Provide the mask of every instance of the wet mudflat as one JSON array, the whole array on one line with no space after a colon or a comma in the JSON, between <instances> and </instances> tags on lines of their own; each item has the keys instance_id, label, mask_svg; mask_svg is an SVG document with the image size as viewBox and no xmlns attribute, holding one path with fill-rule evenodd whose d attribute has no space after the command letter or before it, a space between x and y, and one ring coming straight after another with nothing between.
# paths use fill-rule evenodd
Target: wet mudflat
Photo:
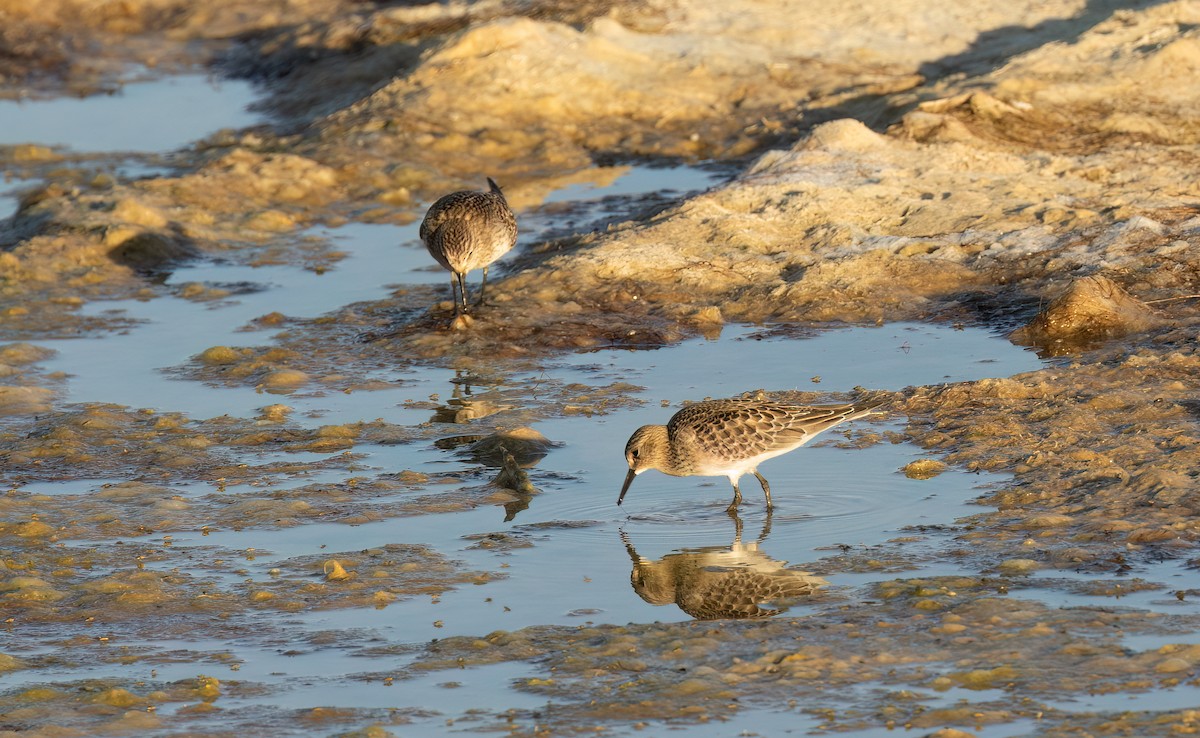
<instances>
[{"instance_id":1,"label":"wet mudflat","mask_svg":"<svg viewBox=\"0 0 1200 738\"><path fill-rule=\"evenodd\" d=\"M631 568L665 566L689 558L726 555L729 572L752 566L788 578L808 571L816 585L797 602L776 603L799 614L842 606L862 588L859 559L893 559L864 566L892 572L958 574L937 559L957 518L973 513L972 497L1001 480L952 470L926 480L906 478L899 470L924 455L911 444L886 442L850 449L821 444L771 465L780 508L770 516L752 496L741 520L724 514L729 489L725 480L642 478L623 509L614 505L623 469L620 449L632 427L659 419L698 393L733 394L746 384L808 388L818 376L795 377L796 363L821 371L835 387L939 383L1037 368L1037 358L982 331L902 325L824 332L806 339L775 337L759 328L730 326L719 336L655 350L609 349L559 357L539 372L489 386L455 385L452 371L397 372L396 389L285 399L309 427L366 415L357 394L377 395L370 415L398 425L430 425L424 441L400 444L356 443L351 453L262 452L252 445L235 459L249 466L240 485L222 479L147 485L115 478L27 483L13 488L8 500L44 521L89 520L68 535L50 534L54 561L87 560L90 575L105 571L119 601L91 614L83 624L48 607L42 637L9 652L30 667L7 675L12 686L123 684L122 690L192 682L198 673L238 686L231 697L211 695L216 711L197 724L231 730L268 720L280 731L310 732L276 723L310 708L345 711L334 723L397 720L439 730L446 720L489 724L512 711L537 712L545 699L520 694L520 685L549 681L533 663L481 666L477 656L463 658L451 676L424 666L426 645L452 636L476 638L501 630L690 621L672 593L647 593L630 584ZM620 374L624 409L594 412L543 409L535 427L556 446L527 469L535 489L529 495L485 488L495 469L430 441L476 430L477 422L452 424L436 415L506 403L511 411L548 383L570 384L579 394L608 386ZM66 380L74 402L94 403L109 393L149 391L143 398L170 398L170 392L81 352L90 345L103 352L105 338L77 342L79 375ZM222 397L230 390L189 383L190 402L224 413L241 411ZM156 716L184 720L192 693L166 698L155 691L146 702L164 701ZM149 614L141 603L116 622L122 599L171 607L173 626ZM150 325L138 325L119 338L135 356L139 333L172 343ZM759 726L764 718L752 709L744 718L727 714L728 728ZM23 578L17 591L72 594ZM879 420L868 432L899 434L903 426ZM440 389L450 401L411 410ZM731 557L738 539L760 553ZM212 615L207 598L221 611L215 624L200 625ZM49 694L35 692L57 711L64 706ZM330 579L333 562L350 569ZM141 575L123 574L132 559Z\"/></svg>"},{"instance_id":2,"label":"wet mudflat","mask_svg":"<svg viewBox=\"0 0 1200 738\"><path fill-rule=\"evenodd\" d=\"M5 492L0 498L0 733L169 735L646 734L678 729L697 735L1172 735L1194 731L1200 626L1195 551L1195 259L1200 194L1181 172L1196 157L1192 85L1198 22L1188 3L1013 5L963 16L946 7L865 3L787 31L772 4L685 9L650 4L369 6L314 0L248 17L231 2L173 15L128 2L120 12L82 17L68 0L40 8L0 4L20 53L3 58L9 125L0 144L11 214L0 226L0 449ZM663 422L688 401L745 394L804 402L845 402L863 388L887 395L886 412L848 424L765 466L778 507L768 515L753 480L735 517L726 480L643 474L618 509L624 439L640 424ZM447 274L432 263L415 235L424 206L449 189L480 186L494 175L517 210L522 233L470 323L452 326ZM194 74L196 60L255 85ZM148 66L192 72L135 82ZM139 124L57 127L111 116Z\"/></svg>"}]
</instances>

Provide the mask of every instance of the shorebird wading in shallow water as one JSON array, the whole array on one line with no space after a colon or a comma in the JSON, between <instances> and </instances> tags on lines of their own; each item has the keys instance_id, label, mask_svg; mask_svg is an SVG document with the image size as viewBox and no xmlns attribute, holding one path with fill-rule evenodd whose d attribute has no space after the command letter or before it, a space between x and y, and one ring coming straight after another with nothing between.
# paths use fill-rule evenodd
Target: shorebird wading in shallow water
<instances>
[{"instance_id":1,"label":"shorebird wading in shallow water","mask_svg":"<svg viewBox=\"0 0 1200 738\"><path fill-rule=\"evenodd\" d=\"M483 274L478 304L483 302L489 265L505 254L515 245L517 234L516 219L500 188L492 179L488 178L489 192L464 191L454 192L438 199L429 209L420 227L419 234L429 253L442 267L452 273L452 297L455 301L455 315L461 315L467 311L465 276L470 270L482 268Z\"/></svg>"},{"instance_id":2,"label":"shorebird wading in shallow water","mask_svg":"<svg viewBox=\"0 0 1200 738\"><path fill-rule=\"evenodd\" d=\"M729 399L695 403L680 410L665 425L647 425L635 430L626 445L625 454L629 469L618 499L619 506L635 477L646 470L656 469L673 476L728 476L735 494L726 512L734 513L742 500L738 480L746 473L753 473L763 487L768 511L773 507L768 481L756 470L760 463L793 450L822 432L842 422L868 415L884 401L881 397L848 404L805 406L766 401Z\"/></svg>"}]
</instances>

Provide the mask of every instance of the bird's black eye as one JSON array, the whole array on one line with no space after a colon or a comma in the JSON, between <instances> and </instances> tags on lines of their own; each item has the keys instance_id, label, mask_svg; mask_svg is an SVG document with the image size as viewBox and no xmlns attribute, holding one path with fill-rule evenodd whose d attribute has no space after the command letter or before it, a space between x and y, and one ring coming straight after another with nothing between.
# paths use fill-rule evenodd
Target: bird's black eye
<instances>
[{"instance_id":1,"label":"bird's black eye","mask_svg":"<svg viewBox=\"0 0 1200 738\"><path fill-rule=\"evenodd\" d=\"M638 458L640 453L639 449L634 448L636 449L631 450L631 456L634 458Z\"/></svg>"}]
</instances>

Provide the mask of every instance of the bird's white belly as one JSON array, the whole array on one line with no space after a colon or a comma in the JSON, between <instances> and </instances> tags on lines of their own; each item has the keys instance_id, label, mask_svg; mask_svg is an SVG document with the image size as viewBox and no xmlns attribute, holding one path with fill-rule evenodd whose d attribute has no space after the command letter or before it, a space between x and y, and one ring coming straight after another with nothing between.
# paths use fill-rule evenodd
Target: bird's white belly
<instances>
[{"instance_id":1,"label":"bird's white belly","mask_svg":"<svg viewBox=\"0 0 1200 738\"><path fill-rule=\"evenodd\" d=\"M704 476L727 476L731 478L739 477L756 469L758 465L765 461L793 450L794 447L771 451L751 457L735 460L710 458L704 460L696 465L697 473Z\"/></svg>"}]
</instances>

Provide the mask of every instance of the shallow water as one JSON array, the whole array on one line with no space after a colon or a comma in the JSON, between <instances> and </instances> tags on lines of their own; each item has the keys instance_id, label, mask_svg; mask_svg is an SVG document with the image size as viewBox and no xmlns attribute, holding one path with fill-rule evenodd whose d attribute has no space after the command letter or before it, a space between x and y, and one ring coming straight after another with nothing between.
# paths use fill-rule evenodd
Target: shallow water
<instances>
[{"instance_id":1,"label":"shallow water","mask_svg":"<svg viewBox=\"0 0 1200 738\"><path fill-rule=\"evenodd\" d=\"M618 378L641 386L646 405L597 417L557 416L535 426L559 445L530 472L540 493L508 523L501 506L482 505L465 512L392 518L364 525L316 523L269 531L254 527L171 534L174 551L204 551L202 558L246 558L237 574L206 576L231 587L245 581L267 581L278 562L319 552L330 557L398 542L427 545L473 569L498 573L487 585L459 587L434 598L416 597L382 607L280 614L297 643L322 632L357 634L352 638L280 658L250 638L190 646L198 653L231 652L229 662L123 667L119 673L182 679L195 673L271 684L269 704L291 706L431 708L446 716L462 715L464 694L481 710L536 709L541 699L506 688L515 678L536 676L533 666L518 664L477 667L389 685L354 675L401 671L415 655L368 659L353 655L362 641L418 646L433 639L550 624L621 623L684 621L692 617L678 607L649 605L630 585L629 543L644 560L733 544L736 524L723 512L730 496L727 481L641 475L622 508L614 504L624 470L621 448L631 430L644 422L663 422L681 400L730 395L752 388L847 391L855 385L888 388L1010 374L1038 367L1037 358L982 331L910 325L826 331L802 340L765 335L757 326L728 326L716 340L699 338L655 351L604 350L565 356L548 364L544 379L603 385ZM779 568L809 570L839 546L871 546L901 535L908 525L947 525L975 511L969 500L1000 479L951 470L925 482L906 478L897 470L924 454L907 444L878 444L857 450L819 443L764 465L778 500L769 529L756 486L750 484L742 512L743 537ZM190 412L248 414L267 400L250 389L212 388L169 378L151 367L174 363L203 346L221 342L257 307L210 307L168 298L173 309L121 336L54 343L64 353L47 367L75 371L68 383L71 400L117 402ZM402 400L450 390L451 371L428 368L400 373L403 389L289 398L299 416L318 415L321 423L379 417L398 423L426 423L430 412L405 409ZM366 475L400 469L461 475L462 481L423 491L444 494L481 479L476 465L429 444L354 447ZM792 713L745 709L731 720L697 729L700 735L735 735L748 730L815 728L816 721ZM245 300L280 292L273 304L288 303L290 290L304 292L308 277L283 267L270 267L281 274ZM529 541L531 547L496 551L477 548L478 537L492 532ZM852 591L863 583L861 575L826 572L829 591ZM314 279L354 282L353 293L363 296L351 255L344 267ZM61 673L63 680L107 675L112 667L102 666ZM314 482L312 475L280 477L280 490ZM901 430L897 420L853 424L871 430ZM174 494L201 495L213 485L172 486ZM38 673L17 673L11 686L45 679ZM440 718L417 722L427 731L448 731ZM913 562L914 571L954 573L935 564ZM254 700L230 699L225 709L252 708ZM334 483L347 473L331 468L318 475ZM183 336L170 325L184 319L195 329ZM86 494L89 486L71 483L62 492ZM321 455L281 454L293 460L314 460ZM801 615L809 605L798 602L788 614ZM998 728L986 735L1014 735ZM41 484L27 491L52 491ZM116 342L122 350L103 353Z\"/></svg>"},{"instance_id":2,"label":"shallow water","mask_svg":"<svg viewBox=\"0 0 1200 738\"><path fill-rule=\"evenodd\" d=\"M0 219L11 217L17 210L21 199L15 194L15 190L0 191Z\"/></svg>"},{"instance_id":3,"label":"shallow water","mask_svg":"<svg viewBox=\"0 0 1200 738\"><path fill-rule=\"evenodd\" d=\"M981 330L917 325L829 330L798 340L759 327L733 325L714 339L699 338L656 350L601 350L562 356L547 363L538 380L601 386L618 380L638 385L644 405L603 415L550 417L534 426L559 445L530 472L540 493L508 523L500 506L483 505L456 513L397 517L362 525L315 523L273 530L254 527L172 532L172 549L202 559L242 559L238 574L204 573L230 588L246 581L270 581L272 568L292 557L359 551L398 542L427 545L473 569L500 574L486 585L458 587L439 596L405 599L381 609L356 608L278 615L298 642L323 631L361 635L279 659L252 638L193 645L196 653L229 652L229 662L122 667L118 673L167 679L201 674L272 684L270 703L297 706L433 708L448 716L462 709L464 694L484 709L536 708L537 698L505 688L514 678L531 675L528 665L502 665L385 686L353 675L402 670L413 656L368 659L352 655L364 636L373 642L420 645L432 639L518 629L529 625L685 621L692 617L676 606L650 606L630 585L630 544L646 560L734 543L736 525L724 512L730 493L725 479L674 478L655 473L640 476L622 508L614 503L625 470L620 450L631 430L646 422L664 422L680 402L756 389L846 392L855 386L884 389L1018 373L1040 367L1037 357ZM256 287L214 305L173 298L105 305L144 321L123 335L41 342L60 351L44 368L68 373L66 393L71 402L110 402L209 417L223 413L247 418L273 399L250 388L208 387L160 372L213 344L253 342L257 335L237 332L248 320L272 309L310 317L347 303L386 296L390 281L432 276L412 254L412 228L365 226L332 232L348 256L322 275L291 266L191 265L172 274L170 283L252 284ZM749 484L742 513L743 537L779 569L810 569L838 546L867 547L901 535L908 524L946 525L974 511L970 501L984 485L1000 480L951 470L925 482L908 479L897 470L923 453L903 443L848 449L821 442L764 465L778 501L765 538L766 517L755 485ZM405 407L405 401L451 391L452 370L399 366L389 378L397 388L373 392L314 394L286 398L304 425L381 418L397 424L426 423L431 412ZM427 443L354 447L360 476L404 469L461 478L419 493L443 495L491 476L476 464ZM745 709L733 722L709 725L701 734L728 735L769 724L796 726L797 715ZM320 481L337 483L349 473L333 467L313 474L281 475L274 483L279 491ZM84 495L115 479L31 486L26 491ZM492 532L527 540L531 547L496 551L477 547L478 537ZM247 462L314 461L323 455L246 453ZM853 591L861 577L827 572L830 591ZM95 666L61 673L63 679L105 676L113 667ZM194 497L213 490L213 483L171 486L173 494ZM882 419L851 424L859 430L900 430L898 421ZM44 674L17 672L11 686L42 681ZM393 273L371 268L382 260L401 264ZM229 700L228 710L252 705L244 700ZM463 684L455 689L435 686L450 679ZM800 601L789 614L802 614L808 606Z\"/></svg>"},{"instance_id":4,"label":"shallow water","mask_svg":"<svg viewBox=\"0 0 1200 738\"><path fill-rule=\"evenodd\" d=\"M717 340L697 339L656 351L600 351L567 356L548 367L543 377L567 382L606 383L612 373L644 387L645 406L597 417L558 417L538 423L536 428L559 445L531 473L541 493L507 525L501 507L483 507L450 515L401 518L368 525L310 524L302 529L219 531L201 537L175 534L175 543L259 549L256 567L269 568L275 558L310 554L318 544L331 552L376 547L394 541L425 543L480 567L493 568L495 554L465 551L463 535L494 531L535 531L538 546L511 554L509 579L488 585L501 591L491 597L514 607L505 628L549 622L572 622L579 610L593 611L606 622L635 622L647 608L628 588L629 561L619 535L624 532L643 556L657 558L676 549L731 544L735 526L723 511L731 494L724 479L675 478L655 473L639 476L622 508L614 502L625 471L621 450L631 430L644 423L665 421L680 400L732 395L758 386L780 391L798 387L794 366L801 364L840 379L822 381L822 389L845 391L856 385L879 388L1005 375L1037 367L1037 358L981 331L910 325L828 331L810 339L762 338L755 327L729 327ZM897 470L923 454L909 445L881 444L853 451L818 443L763 466L776 492L777 507L763 550L773 558L797 564L819 558L818 549L839 544L871 544L899 534L899 525L947 524L974 511L968 503L982 484L1000 481L952 470L925 482L906 478ZM270 400L251 389L213 388L171 378L152 369L154 361L170 364L202 346L223 342L197 322L221 312L181 300L170 300L179 310L191 309L188 334L170 328L182 316L158 311L164 322L140 325L121 337L45 342L64 352L46 367L75 373L68 381L71 402L108 402L173 411L247 415ZM409 409L402 401L450 389L451 370L424 369L400 375L405 385L395 390L287 398L302 422L311 415L313 424L381 418L399 424L427 422L430 411ZM470 474L478 466L426 443L386 446L356 445L360 467L378 473L396 469ZM439 635L468 634L487 627L466 600L458 610L449 604L470 592L449 593L436 610L448 613ZM765 522L757 486L749 484L744 514L748 541ZM338 479L335 469L292 479L290 486ZM380 613L361 613L367 621L390 619L405 602ZM688 619L681 611L655 611L654 619ZM321 454L284 454L289 461L312 461ZM872 430L900 429L895 422L873 421ZM430 623L437 619L430 611L405 620ZM69 483L64 491L83 494L89 484ZM546 587L555 584L577 584L587 577L593 581L583 588ZM58 484L28 486L27 491L47 492ZM537 599L540 607L533 611L516 603ZM897 519L895 501L903 500L905 514ZM272 459L252 452L258 464ZM109 480L92 480L94 489Z\"/></svg>"},{"instance_id":5,"label":"shallow water","mask_svg":"<svg viewBox=\"0 0 1200 738\"><path fill-rule=\"evenodd\" d=\"M246 109L255 98L254 88L245 81L217 79L206 74L186 74L145 81L129 82L110 94L103 93L83 98L60 98L17 101L0 99L0 145L31 143L93 153L120 152L160 153L179 148L221 129L248 127L261 121L261 116Z\"/></svg>"},{"instance_id":6,"label":"shallow water","mask_svg":"<svg viewBox=\"0 0 1200 738\"><path fill-rule=\"evenodd\" d=\"M797 331L785 326L728 325L716 336L648 350L608 349L556 356L533 372L496 363L497 381L515 402L529 399L543 381L597 387L624 381L636 403L596 415L549 413L533 425L557 445L528 472L539 492L519 511L488 503L443 512L433 503L490 479L496 472L427 440L392 445L357 443L349 461L344 454L247 449L238 460L255 465L294 461L314 467L266 473L253 485L230 486L231 499L267 488L278 493L413 470L435 481L372 500L382 519L360 524L305 520L290 527L252 524L124 536L121 546L162 544L161 558L142 562L148 570L192 574L227 592L268 585L290 559L319 556L331 559L393 544L424 544L468 570L491 574L485 584L459 584L436 596L415 596L383 606L253 612L254 629L184 640L173 634L124 645L150 654L123 664L99 659L64 668L17 670L4 675L3 689L103 677L172 682L203 674L262 685L262 695L221 697L226 716L261 707L307 709L315 706L410 710L421 734L457 734L476 724L470 707L492 714L541 708L546 700L511 685L543 674L535 664L514 662L403 676L431 640L532 626L680 622L693 617L675 604L650 605L631 584L634 551L642 562L680 561L674 556L730 556L736 542L758 545L754 564L779 572L819 570L825 597L859 598L863 587L891 577L973 574L937 555L951 540L955 521L981 510L972 501L1005 478L951 469L929 480L910 480L899 469L926 453L905 443L844 444L841 427L809 446L764 464L778 508L768 517L756 484L748 481L739 522L724 513L731 495L727 480L641 475L620 508L614 503L625 472L622 448L633 428L665 422L682 402L761 389L821 391L840 396L856 388L889 389L1013 375L1043 366L1036 356L982 329L890 323L886 326ZM196 283L230 290L229 297L206 303L177 297L87 305L84 310L139 320L125 333L37 343L59 351L41 369L64 374L62 402L102 402L208 418L223 415L246 419L280 398L248 387L218 387L178 378L169 371L210 346L270 344L270 333L243 331L248 322L271 311L310 319L353 303L386 299L397 286L446 283L418 242L416 223L404 226L355 224L303 234L332 241L345 257L323 272L288 264L191 263L169 275L167 288ZM381 418L396 425L430 427L432 410L412 403L455 392L454 370L400 362L377 373L389 388L367 392L311 392L288 395L296 423L308 427ZM575 203L575 217L603 222L642 193L695 190L711 185L714 176L699 169L630 167L609 186L571 185L547 201ZM806 734L820 724L805 704L789 711L745 705L729 720L653 724L699 736ZM222 116L183 130L177 124L190 118L171 109L169 136L136 140L138 149L172 149L219 126L240 124L248 90L222 82L213 109ZM905 536L906 568L900 575L840 571L834 554L880 546ZM27 483L18 491L85 500L127 480L109 477ZM165 93L204 94L203 79L130 85L119 101L151 112ZM49 127L32 140L86 150L121 150L132 141ZM1110 598L1081 597L1054 587L1027 587L1019 595L1060 608L1114 603ZM1133 593L1114 604L1164 612L1195 609L1190 601L1172 605L1169 590ZM192 480L167 484L170 494L195 503L225 489L216 481ZM553 208L522 214L523 244L557 225ZM73 631L5 648L24 656L64 648ZM901 431L902 419L877 416L846 425L850 434ZM1037 727L1020 721L973 731L994 738L1029 733ZM1189 571L1168 562L1147 575L1181 588ZM1195 695L1185 689L1158 693L1156 705L1181 705ZM929 702L982 701L991 695L954 690ZM1111 709L1110 701L1060 703L1064 711ZM799 616L822 605L820 598L793 603L788 615ZM66 538L64 547L82 549L110 542ZM470 434L472 425L443 425L437 435ZM230 720L216 713L201 724L222 731ZM616 723L609 733L637 734L627 723ZM895 735L880 728L849 733L860 736ZM390 647L388 656L363 651L367 645ZM38 115L78 118L53 108Z\"/></svg>"}]
</instances>

